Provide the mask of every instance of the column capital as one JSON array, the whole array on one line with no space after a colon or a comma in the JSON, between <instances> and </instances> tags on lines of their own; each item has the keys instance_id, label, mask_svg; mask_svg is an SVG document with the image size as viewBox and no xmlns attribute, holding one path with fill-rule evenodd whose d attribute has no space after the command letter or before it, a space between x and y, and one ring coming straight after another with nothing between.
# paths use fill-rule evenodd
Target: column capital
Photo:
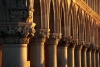
<instances>
[{"instance_id":1,"label":"column capital","mask_svg":"<svg viewBox=\"0 0 100 67\"><path fill-rule=\"evenodd\" d=\"M35 28L35 24L33 23L20 22L16 23L12 22L7 23L9 22L3 23L5 22L1 23L0 24L0 43L7 44L27 44L29 41L30 37L34 36L35 31L34 26Z\"/></svg>"},{"instance_id":2,"label":"column capital","mask_svg":"<svg viewBox=\"0 0 100 67\"><path fill-rule=\"evenodd\" d=\"M62 34L60 33L50 33L50 34L49 38L52 39L60 39Z\"/></svg>"},{"instance_id":3,"label":"column capital","mask_svg":"<svg viewBox=\"0 0 100 67\"><path fill-rule=\"evenodd\" d=\"M76 44L77 46L78 40L79 39L71 39L71 42L69 46L67 47L71 48L75 48Z\"/></svg>"},{"instance_id":4,"label":"column capital","mask_svg":"<svg viewBox=\"0 0 100 67\"><path fill-rule=\"evenodd\" d=\"M92 44L90 44L90 48L94 50L97 49L95 48L97 47Z\"/></svg>"},{"instance_id":5,"label":"column capital","mask_svg":"<svg viewBox=\"0 0 100 67\"><path fill-rule=\"evenodd\" d=\"M47 39L45 44L48 45L58 45L58 43L61 37L61 33L50 33L50 35L48 39Z\"/></svg>"},{"instance_id":6,"label":"column capital","mask_svg":"<svg viewBox=\"0 0 100 67\"><path fill-rule=\"evenodd\" d=\"M95 51L98 53L100 53L100 48L99 48Z\"/></svg>"},{"instance_id":7,"label":"column capital","mask_svg":"<svg viewBox=\"0 0 100 67\"><path fill-rule=\"evenodd\" d=\"M29 43L33 45L35 44L35 45L39 43L45 44L43 43L45 42L48 37L49 39L49 30L47 29L36 29L36 33L35 33L34 37L31 38Z\"/></svg>"},{"instance_id":8,"label":"column capital","mask_svg":"<svg viewBox=\"0 0 100 67\"><path fill-rule=\"evenodd\" d=\"M96 50L96 46L92 44L90 44L90 48L93 49L91 50L95 52Z\"/></svg>"},{"instance_id":9,"label":"column capital","mask_svg":"<svg viewBox=\"0 0 100 67\"><path fill-rule=\"evenodd\" d=\"M82 48L82 49L86 51L88 49L89 45L90 44L84 44Z\"/></svg>"},{"instance_id":10,"label":"column capital","mask_svg":"<svg viewBox=\"0 0 100 67\"><path fill-rule=\"evenodd\" d=\"M58 45L58 47L68 47L71 42L71 37L62 37L59 42Z\"/></svg>"},{"instance_id":11,"label":"column capital","mask_svg":"<svg viewBox=\"0 0 100 67\"><path fill-rule=\"evenodd\" d=\"M36 32L34 38L49 38L49 37L50 33L49 35L50 30L48 29L36 29Z\"/></svg>"},{"instance_id":12,"label":"column capital","mask_svg":"<svg viewBox=\"0 0 100 67\"><path fill-rule=\"evenodd\" d=\"M84 45L84 41L78 41L78 45Z\"/></svg>"},{"instance_id":13,"label":"column capital","mask_svg":"<svg viewBox=\"0 0 100 67\"><path fill-rule=\"evenodd\" d=\"M78 50L82 49L82 46L84 45L78 45L74 48Z\"/></svg>"}]
</instances>

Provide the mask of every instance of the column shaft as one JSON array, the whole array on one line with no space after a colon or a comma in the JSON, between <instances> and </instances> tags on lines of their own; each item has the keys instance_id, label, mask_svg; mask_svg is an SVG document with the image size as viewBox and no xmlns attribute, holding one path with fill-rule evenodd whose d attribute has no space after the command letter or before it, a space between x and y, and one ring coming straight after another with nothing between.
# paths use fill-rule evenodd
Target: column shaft
<instances>
[{"instance_id":1,"label":"column shaft","mask_svg":"<svg viewBox=\"0 0 100 67\"><path fill-rule=\"evenodd\" d=\"M82 47L81 60L81 64L82 62L81 67L87 67L87 62L86 55L87 47L85 46Z\"/></svg>"},{"instance_id":2,"label":"column shaft","mask_svg":"<svg viewBox=\"0 0 100 67\"><path fill-rule=\"evenodd\" d=\"M75 48L75 67L81 67L81 51L82 45L77 45Z\"/></svg>"},{"instance_id":3,"label":"column shaft","mask_svg":"<svg viewBox=\"0 0 100 67\"><path fill-rule=\"evenodd\" d=\"M99 62L100 60L100 51L99 53ZM100 67L100 61L99 63L99 67Z\"/></svg>"},{"instance_id":4,"label":"column shaft","mask_svg":"<svg viewBox=\"0 0 100 67\"><path fill-rule=\"evenodd\" d=\"M34 39L32 40L37 42L30 43L30 67L44 67L44 40L46 39L39 38L38 39Z\"/></svg>"},{"instance_id":5,"label":"column shaft","mask_svg":"<svg viewBox=\"0 0 100 67\"><path fill-rule=\"evenodd\" d=\"M75 67L75 62L74 55L74 51L76 44L77 43L70 43L70 45L68 47L68 67Z\"/></svg>"},{"instance_id":6,"label":"column shaft","mask_svg":"<svg viewBox=\"0 0 100 67\"><path fill-rule=\"evenodd\" d=\"M52 33L50 34L50 38L46 40L46 42L45 42L45 67L57 67L57 45L58 45L58 42L60 37L58 37L56 36L57 35L56 33ZM52 38L51 36L53 36ZM60 36L60 35L59 35ZM55 36L55 37L54 36Z\"/></svg>"},{"instance_id":7,"label":"column shaft","mask_svg":"<svg viewBox=\"0 0 100 67\"><path fill-rule=\"evenodd\" d=\"M57 67L57 45L45 45L45 67Z\"/></svg>"},{"instance_id":8,"label":"column shaft","mask_svg":"<svg viewBox=\"0 0 100 67\"><path fill-rule=\"evenodd\" d=\"M87 67L92 67L91 56L91 49L88 48L87 53Z\"/></svg>"},{"instance_id":9,"label":"column shaft","mask_svg":"<svg viewBox=\"0 0 100 67\"><path fill-rule=\"evenodd\" d=\"M67 47L58 47L57 52L58 52L57 55L57 67L68 67L68 63L67 52Z\"/></svg>"},{"instance_id":10,"label":"column shaft","mask_svg":"<svg viewBox=\"0 0 100 67\"><path fill-rule=\"evenodd\" d=\"M0 67L2 67L2 45L0 45Z\"/></svg>"},{"instance_id":11,"label":"column shaft","mask_svg":"<svg viewBox=\"0 0 100 67\"><path fill-rule=\"evenodd\" d=\"M61 39L60 40L58 44L57 51L57 67L68 67L68 47L70 43L70 38L66 37L64 37Z\"/></svg>"},{"instance_id":12,"label":"column shaft","mask_svg":"<svg viewBox=\"0 0 100 67\"><path fill-rule=\"evenodd\" d=\"M96 50L94 49L92 49L92 59L91 57L92 61L92 67L96 67Z\"/></svg>"},{"instance_id":13,"label":"column shaft","mask_svg":"<svg viewBox=\"0 0 100 67\"><path fill-rule=\"evenodd\" d=\"M3 50L2 55L3 53L2 62L2 67L27 67L27 44L3 44L2 52Z\"/></svg>"},{"instance_id":14,"label":"column shaft","mask_svg":"<svg viewBox=\"0 0 100 67\"><path fill-rule=\"evenodd\" d=\"M96 55L96 67L99 67L99 61L100 63L99 56L99 52L97 50Z\"/></svg>"},{"instance_id":15,"label":"column shaft","mask_svg":"<svg viewBox=\"0 0 100 67\"><path fill-rule=\"evenodd\" d=\"M68 67L75 67L74 64L74 48L68 48Z\"/></svg>"}]
</instances>

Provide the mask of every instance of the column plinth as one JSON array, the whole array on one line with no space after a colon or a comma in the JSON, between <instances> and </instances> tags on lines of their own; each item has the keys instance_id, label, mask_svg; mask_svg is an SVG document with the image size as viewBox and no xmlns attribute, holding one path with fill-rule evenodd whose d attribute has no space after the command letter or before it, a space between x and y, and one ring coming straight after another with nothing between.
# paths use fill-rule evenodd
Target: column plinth
<instances>
[{"instance_id":1,"label":"column plinth","mask_svg":"<svg viewBox=\"0 0 100 67\"><path fill-rule=\"evenodd\" d=\"M87 67L92 67L91 53L92 49L90 46L87 50Z\"/></svg>"},{"instance_id":2,"label":"column plinth","mask_svg":"<svg viewBox=\"0 0 100 67\"><path fill-rule=\"evenodd\" d=\"M88 44L84 44L86 45L83 45L81 53L81 67L87 67L87 60L86 53L88 46Z\"/></svg>"},{"instance_id":3,"label":"column plinth","mask_svg":"<svg viewBox=\"0 0 100 67\"><path fill-rule=\"evenodd\" d=\"M84 44L80 43L75 47L75 67L81 67L81 53L82 45Z\"/></svg>"},{"instance_id":4,"label":"column plinth","mask_svg":"<svg viewBox=\"0 0 100 67\"><path fill-rule=\"evenodd\" d=\"M5 23L0 24L1 25L0 28L0 42L2 45L2 67L27 67L27 45L29 42L30 37L34 36L35 31L34 28L35 24L34 26L34 23L32 27L32 23L27 23L23 22L19 23L21 22L14 24L16 23L9 22L9 24Z\"/></svg>"},{"instance_id":5,"label":"column plinth","mask_svg":"<svg viewBox=\"0 0 100 67\"><path fill-rule=\"evenodd\" d=\"M64 37L61 39L60 40L58 44L57 51L57 67L68 67L68 61L67 54L68 56L67 51L69 49L67 49L70 43L70 38L66 37Z\"/></svg>"},{"instance_id":6,"label":"column plinth","mask_svg":"<svg viewBox=\"0 0 100 67\"><path fill-rule=\"evenodd\" d=\"M74 59L75 61L74 56L74 51L75 47L77 44L77 40L72 40L68 47L68 67L75 67L75 66Z\"/></svg>"},{"instance_id":7,"label":"column plinth","mask_svg":"<svg viewBox=\"0 0 100 67\"><path fill-rule=\"evenodd\" d=\"M36 32L34 37L30 39L30 44L29 42L30 46L30 67L44 67L44 42L45 42L47 37L48 37L49 34L47 33L49 33L47 29L36 29Z\"/></svg>"},{"instance_id":8,"label":"column plinth","mask_svg":"<svg viewBox=\"0 0 100 67\"><path fill-rule=\"evenodd\" d=\"M60 37L60 33L50 33L50 36L47 40L45 44L45 67L58 67L57 64L57 48L58 42L61 36Z\"/></svg>"}]
</instances>

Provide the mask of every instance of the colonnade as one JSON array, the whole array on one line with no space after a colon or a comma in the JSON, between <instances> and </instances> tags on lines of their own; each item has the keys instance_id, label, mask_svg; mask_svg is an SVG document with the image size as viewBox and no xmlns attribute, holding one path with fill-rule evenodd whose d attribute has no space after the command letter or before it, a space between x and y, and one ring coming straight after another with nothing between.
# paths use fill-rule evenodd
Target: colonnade
<instances>
[{"instance_id":1,"label":"colonnade","mask_svg":"<svg viewBox=\"0 0 100 67\"><path fill-rule=\"evenodd\" d=\"M31 48L30 49L30 67L67 67L100 67L99 64L100 63L98 59L99 59L99 52L100 54L99 47L98 39L99 25L99 20L97 17L99 17L96 13L95 17L96 16L94 19L94 14L89 14L87 10L86 12L86 8L90 8L89 13L90 11L92 9L83 2L81 3L86 6L85 7L84 9L83 6L76 2L80 2L81 1L69 0L55 0L43 1L37 0L39 1L34 1L34 11L35 9L34 16L34 21L37 25L36 28L36 32L38 32L38 28L39 29L41 33L36 33L34 37L31 39L29 44ZM38 5L41 4L40 7L37 8L37 4ZM41 20L37 20L37 18L41 18ZM40 10L42 13L39 14ZM91 12L95 13L93 10ZM42 5L45 4L46 6ZM36 43L37 45L34 44ZM50 32L49 30L50 28ZM45 38L45 42L44 40ZM43 13L44 12L46 13ZM37 40L38 39L40 40ZM37 56L38 55L40 56Z\"/></svg>"},{"instance_id":2,"label":"colonnade","mask_svg":"<svg viewBox=\"0 0 100 67\"><path fill-rule=\"evenodd\" d=\"M2 53L1 57L2 59L1 63L0 61L1 67L27 67L27 60L30 61L30 67L100 67L100 45L99 41L100 41L99 37L100 33L99 18L100 18L97 14L97 13L93 11L90 7L86 5L86 3L81 0L30 0L29 2L25 0L18 1L16 0L16 4L13 0L11 2L5 1L3 2L2 0L0 3L1 6L5 6L1 8L0 9L2 10L0 14L2 14L6 15L6 18L4 15L4 18L2 17L0 25L0 42L2 45L2 49L0 54ZM2 13L4 8L7 12L6 13ZM6 9L5 8L6 5L8 5ZM27 46L29 50L27 52ZM27 58L28 55L28 60ZM36 27L35 25L36 23ZM35 30L34 28L35 26Z\"/></svg>"}]
</instances>

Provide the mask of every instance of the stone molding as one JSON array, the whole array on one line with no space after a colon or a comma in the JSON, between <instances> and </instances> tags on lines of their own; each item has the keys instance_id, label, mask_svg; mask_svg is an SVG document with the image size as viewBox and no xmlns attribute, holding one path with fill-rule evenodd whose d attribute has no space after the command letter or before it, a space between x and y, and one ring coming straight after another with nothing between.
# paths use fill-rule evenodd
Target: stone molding
<instances>
[{"instance_id":1,"label":"stone molding","mask_svg":"<svg viewBox=\"0 0 100 67\"><path fill-rule=\"evenodd\" d=\"M6 23L2 23L0 26L0 40L1 42L0 43L7 44L27 44L29 42L29 38L33 36L34 36L35 31L34 26L35 28L35 24L33 23L28 23L22 22L20 23L19 21L19 24L10 22L9 24Z\"/></svg>"}]
</instances>

